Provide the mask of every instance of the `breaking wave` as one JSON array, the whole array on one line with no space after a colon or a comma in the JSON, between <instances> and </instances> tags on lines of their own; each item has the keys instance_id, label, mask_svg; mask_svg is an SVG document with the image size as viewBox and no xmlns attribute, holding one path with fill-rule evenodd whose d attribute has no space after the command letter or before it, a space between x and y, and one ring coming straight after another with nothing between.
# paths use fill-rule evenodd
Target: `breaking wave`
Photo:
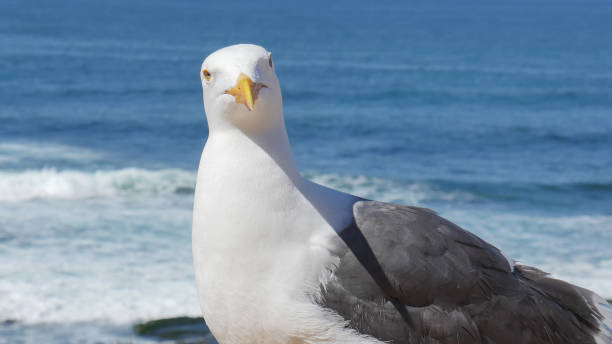
<instances>
[{"instance_id":1,"label":"breaking wave","mask_svg":"<svg viewBox=\"0 0 612 344\"><path fill-rule=\"evenodd\" d=\"M556 205L560 202L573 202L577 200L597 197L599 199L612 197L612 183L604 182L545 184L522 183L510 184L479 182L466 182L442 180L398 180L360 175L346 175L327 173L306 172L305 177L317 183L365 198L395 203L421 205L433 202L447 202L456 204L477 203L485 201L502 202L517 202L542 205L551 204ZM0 202L17 202L41 199L56 200L72 200L93 198L122 197L137 195L163 195L174 194L193 195L195 183L195 172L181 169L147 169L130 167L124 169L84 171L85 170L51 168L16 171L0 170Z\"/></svg>"},{"instance_id":2,"label":"breaking wave","mask_svg":"<svg viewBox=\"0 0 612 344\"><path fill-rule=\"evenodd\" d=\"M27 201L37 199L59 199L68 200L123 196L139 194L159 194L192 193L195 182L195 174L184 170L174 169L150 170L135 168L128 168L116 170L100 171L59 170L50 168L39 170L29 170L17 172L0 171L0 201L9 202Z\"/></svg>"},{"instance_id":3,"label":"breaking wave","mask_svg":"<svg viewBox=\"0 0 612 344\"><path fill-rule=\"evenodd\" d=\"M345 176L334 174L319 174L307 173L305 176L315 182L329 187L353 194L360 197L382 201L409 204L421 204L425 202L438 201L464 203L473 202L478 196L466 191L453 189L445 190L433 184L422 182L404 182L360 175L356 176Z\"/></svg>"},{"instance_id":4,"label":"breaking wave","mask_svg":"<svg viewBox=\"0 0 612 344\"><path fill-rule=\"evenodd\" d=\"M104 156L101 153L83 148L45 142L0 142L0 166L15 164L16 165L26 164L32 161L56 161L87 163L100 159Z\"/></svg>"},{"instance_id":5,"label":"breaking wave","mask_svg":"<svg viewBox=\"0 0 612 344\"><path fill-rule=\"evenodd\" d=\"M93 198L117 197L144 194L151 195L176 194L193 194L195 182L195 173L186 170L172 169L151 170L138 168L127 168L116 170L78 171L80 170L61 170L53 168L39 170L11 171L0 171L0 202L16 202L40 199L59 200L71 200ZM416 204L432 201L469 202L477 197L473 194L460 190L444 190L434 185L420 182L403 182L359 175L349 176L330 174L307 173L305 176L315 182L359 196L383 201Z\"/></svg>"}]
</instances>

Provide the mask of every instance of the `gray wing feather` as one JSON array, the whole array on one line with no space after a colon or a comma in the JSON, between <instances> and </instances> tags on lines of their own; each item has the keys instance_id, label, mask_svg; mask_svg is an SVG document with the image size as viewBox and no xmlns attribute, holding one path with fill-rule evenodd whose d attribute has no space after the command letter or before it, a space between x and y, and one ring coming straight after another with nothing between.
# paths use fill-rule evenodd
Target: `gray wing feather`
<instances>
[{"instance_id":1,"label":"gray wing feather","mask_svg":"<svg viewBox=\"0 0 612 344\"><path fill-rule=\"evenodd\" d=\"M599 315L591 303L592 292L549 277L537 269L524 266L511 267L501 252L475 235L440 217L435 212L423 208L393 205L374 201L361 201L353 204L354 224L338 234L346 246L346 253L342 256L334 277L323 289L323 304L339 313L357 330L383 340L398 344L403 343L595 343L593 336L598 330Z\"/></svg>"}]
</instances>

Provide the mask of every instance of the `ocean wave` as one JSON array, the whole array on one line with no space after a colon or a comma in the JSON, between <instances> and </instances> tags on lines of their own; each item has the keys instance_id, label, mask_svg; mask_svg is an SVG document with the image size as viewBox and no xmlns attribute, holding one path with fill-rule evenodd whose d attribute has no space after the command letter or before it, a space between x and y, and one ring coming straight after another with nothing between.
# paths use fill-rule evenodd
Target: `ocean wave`
<instances>
[{"instance_id":1,"label":"ocean wave","mask_svg":"<svg viewBox=\"0 0 612 344\"><path fill-rule=\"evenodd\" d=\"M508 88L472 89L445 87L423 87L416 88L364 89L358 91L341 89L315 88L297 91L289 87L283 94L283 98L295 101L303 101L307 99L312 102L352 104L362 102L366 103L379 102L392 103L401 100L405 105L408 101L413 105L435 106L457 104L476 104L480 106L503 106L507 108L521 108L527 106L532 107L555 108L560 106L569 107L607 107L612 105L608 92L597 89L522 89Z\"/></svg>"},{"instance_id":2,"label":"ocean wave","mask_svg":"<svg viewBox=\"0 0 612 344\"><path fill-rule=\"evenodd\" d=\"M112 199L103 209L93 202L12 203L2 208L3 227L12 230L6 234L14 236L5 254L0 257L7 267L6 278L0 279L0 307L0 321L8 318L27 325L57 323L106 322L125 324L146 319L199 314L189 246L191 202L172 202L160 204L144 204L140 202L116 202ZM432 200L454 202L449 207L434 207L443 216L482 237L522 263L536 266L558 277L593 290L608 298L612 297L612 258L609 253L612 215L555 216L538 214L510 213L473 205L457 206L455 202L470 202L480 196L423 182L397 181L373 177L315 173L307 173L306 177L314 181L358 195L385 201L418 204ZM30 183L40 185L55 178L72 184L74 194L63 193L73 199L87 197L104 197L122 195L192 193L194 176L189 170L148 170L132 168L119 170L90 172L49 170L27 171L16 174L23 185ZM10 185L23 194L26 190L5 182L7 173L0 171L0 196L5 197L5 188ZM61 198L57 191L52 198Z\"/></svg>"},{"instance_id":3,"label":"ocean wave","mask_svg":"<svg viewBox=\"0 0 612 344\"><path fill-rule=\"evenodd\" d=\"M133 215L126 219L124 205L117 205L116 211L109 212L106 208L104 218L123 222L132 221L128 227L141 226L141 230L130 230L126 227L112 232L101 223L88 224L87 230L54 233L56 239L35 245L16 246L1 257L7 262L6 278L0 279L0 293L6 297L0 298L0 320L11 319L23 324L74 323L92 321L125 324L143 320L186 315L198 316L199 312L189 245L189 219L163 219L165 211L141 214L143 219L136 219L132 213L139 203L135 202L128 205L128 210ZM601 215L587 216L536 216L472 209L443 212L443 216L473 232L495 245L522 264L532 265L551 273L556 278L560 278L595 291L607 298L612 298L612 258L609 250L612 216ZM40 220L46 223L28 222L38 232L50 231L70 225L48 216L41 216ZM77 205L80 216L86 219L101 210ZM176 228L168 228L172 221L177 221Z\"/></svg>"},{"instance_id":4,"label":"ocean wave","mask_svg":"<svg viewBox=\"0 0 612 344\"><path fill-rule=\"evenodd\" d=\"M609 197L612 192L612 182L529 183L510 183L434 180L398 180L360 175L347 175L328 173L306 172L303 176L317 183L365 198L394 203L422 205L433 202L447 202L456 204L475 203L487 201L500 202L521 202L556 205L565 200L558 195L573 195L567 202L581 198L598 197ZM164 169L156 170L137 168L126 168L114 170L85 171L70 169L45 168L20 171L0 171L0 202L17 202L38 199L60 199L64 200L94 198L119 197L142 194L155 195L165 195L170 194L189 195L193 194L195 185L195 174L190 171L178 169Z\"/></svg>"},{"instance_id":5,"label":"ocean wave","mask_svg":"<svg viewBox=\"0 0 612 344\"><path fill-rule=\"evenodd\" d=\"M320 184L365 198L388 202L392 202L408 204L421 204L425 202L438 201L465 203L473 202L478 198L475 194L465 191L451 188L445 189L437 186L432 183L422 182L405 182L397 181L375 177L371 177L359 175L355 176L346 176L334 174L324 174L306 173L305 176L315 182Z\"/></svg>"},{"instance_id":6,"label":"ocean wave","mask_svg":"<svg viewBox=\"0 0 612 344\"><path fill-rule=\"evenodd\" d=\"M358 175L320 174L310 172L305 174L306 177L320 184L365 198L394 203L428 206L435 204L445 203L458 205L465 204L478 204L517 205L521 207L537 205L542 208L548 206L556 208L569 206L576 210L579 204L587 204L590 199L607 200L612 199L612 182L604 180L587 182L583 181L548 183L497 181L469 181L442 179L408 180L398 180Z\"/></svg>"},{"instance_id":7,"label":"ocean wave","mask_svg":"<svg viewBox=\"0 0 612 344\"><path fill-rule=\"evenodd\" d=\"M128 168L116 170L96 171L59 170L52 168L48 169L14 172L0 171L0 201L9 202L15 202L39 199L61 199L68 200L123 196L141 194L187 194L192 193L195 182L195 175L187 171L175 169L150 170L135 168Z\"/></svg>"},{"instance_id":8,"label":"ocean wave","mask_svg":"<svg viewBox=\"0 0 612 344\"><path fill-rule=\"evenodd\" d=\"M442 73L490 74L504 76L530 76L541 77L543 76L561 78L577 78L599 80L606 80L612 78L612 73L586 73L583 71L578 72L565 69L552 67L547 69L529 67L527 66L487 66L447 64L431 63L427 64L417 63L412 64L402 63L376 63L371 61L365 62L354 62L354 57L348 60L336 59L327 59L319 58L313 59L300 58L282 62L282 64L290 68L298 68L315 66L325 68L352 69L358 71L387 71L400 72L404 71L415 72Z\"/></svg>"},{"instance_id":9,"label":"ocean wave","mask_svg":"<svg viewBox=\"0 0 612 344\"><path fill-rule=\"evenodd\" d=\"M0 171L0 201L15 202L39 199L58 199L65 200L112 197L145 194L178 194L189 195L194 193L195 176L192 172L176 169L151 170L136 168L127 168L115 170L82 171L76 170L59 170L54 167L40 170L10 171ZM325 174L308 172L305 177L318 183L362 197L384 201L417 204L430 201L470 202L478 197L469 192L451 188L447 190L438 186L424 182L404 182L360 175Z\"/></svg>"},{"instance_id":10,"label":"ocean wave","mask_svg":"<svg viewBox=\"0 0 612 344\"><path fill-rule=\"evenodd\" d=\"M32 160L47 160L51 157L55 160L71 161L78 162L87 162L99 159L103 156L101 153L96 152L83 148L45 142L5 142L0 144L0 166L10 164L17 164Z\"/></svg>"},{"instance_id":11,"label":"ocean wave","mask_svg":"<svg viewBox=\"0 0 612 344\"><path fill-rule=\"evenodd\" d=\"M544 190L561 191L565 192L570 191L593 192L601 193L602 192L612 192L612 182L598 182L594 181L592 182L580 182L557 184L537 184L538 187Z\"/></svg>"},{"instance_id":12,"label":"ocean wave","mask_svg":"<svg viewBox=\"0 0 612 344\"><path fill-rule=\"evenodd\" d=\"M519 135L524 140L530 140L535 143L540 142L549 142L565 144L606 144L612 141L612 136L609 129L605 128L599 128L599 130L594 130L578 132L571 132L556 130L549 128L543 130L539 128L528 127L519 125L515 127L509 128L509 130L504 132L494 132L493 135Z\"/></svg>"}]
</instances>

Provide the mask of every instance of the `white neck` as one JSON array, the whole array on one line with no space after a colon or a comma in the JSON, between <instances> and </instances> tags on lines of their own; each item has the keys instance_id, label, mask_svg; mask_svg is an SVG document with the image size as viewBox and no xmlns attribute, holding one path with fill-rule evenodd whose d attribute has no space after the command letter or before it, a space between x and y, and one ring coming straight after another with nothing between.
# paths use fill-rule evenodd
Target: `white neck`
<instances>
[{"instance_id":1,"label":"white neck","mask_svg":"<svg viewBox=\"0 0 612 344\"><path fill-rule=\"evenodd\" d=\"M243 214L250 214L254 216L263 211L273 217L281 218L285 216L292 217L299 213L303 213L306 206L319 214L315 218L322 219L334 229L339 230L348 225L346 216L350 215L352 205L357 199L353 196L332 190L304 179L299 173L293 156L284 123L281 119L276 127L254 134L248 134L237 128L224 128L224 130L212 130L203 152L198 175L197 185L200 190L196 196L196 203L201 200L213 202L216 209L222 208L220 202L237 216L236 210ZM249 220L250 215L242 218ZM234 218L238 223L241 219ZM239 229L237 225L232 228Z\"/></svg>"},{"instance_id":2,"label":"white neck","mask_svg":"<svg viewBox=\"0 0 612 344\"><path fill-rule=\"evenodd\" d=\"M296 164L290 145L284 122L281 122L278 126L267 131L250 135L246 135L253 143L261 148L284 172L296 185L298 181L301 177L297 168Z\"/></svg>"},{"instance_id":3,"label":"white neck","mask_svg":"<svg viewBox=\"0 0 612 344\"><path fill-rule=\"evenodd\" d=\"M263 163L262 159L272 159L284 172L293 182L297 183L300 177L290 145L284 122L281 113L279 122L274 126L259 131L247 132L237 127L216 125L210 127L210 131L206 146L214 146L217 140L225 143L224 151L226 155L232 155L230 159L237 159L245 162L250 159L253 164L253 159L260 159L259 163ZM238 146L243 150L232 150ZM230 154L234 152L238 154Z\"/></svg>"}]
</instances>

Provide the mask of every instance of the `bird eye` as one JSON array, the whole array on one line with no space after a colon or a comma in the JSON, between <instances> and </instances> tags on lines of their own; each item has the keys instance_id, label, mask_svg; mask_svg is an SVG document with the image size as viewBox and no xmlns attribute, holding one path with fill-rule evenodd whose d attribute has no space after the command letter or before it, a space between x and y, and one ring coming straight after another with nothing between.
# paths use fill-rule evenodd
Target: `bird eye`
<instances>
[{"instance_id":1,"label":"bird eye","mask_svg":"<svg viewBox=\"0 0 612 344\"><path fill-rule=\"evenodd\" d=\"M204 78L206 81L210 81L212 76L212 75L208 70L204 69L202 72L202 74Z\"/></svg>"},{"instance_id":2,"label":"bird eye","mask_svg":"<svg viewBox=\"0 0 612 344\"><path fill-rule=\"evenodd\" d=\"M272 68L273 66L272 55L270 52L268 62L270 67Z\"/></svg>"}]
</instances>

